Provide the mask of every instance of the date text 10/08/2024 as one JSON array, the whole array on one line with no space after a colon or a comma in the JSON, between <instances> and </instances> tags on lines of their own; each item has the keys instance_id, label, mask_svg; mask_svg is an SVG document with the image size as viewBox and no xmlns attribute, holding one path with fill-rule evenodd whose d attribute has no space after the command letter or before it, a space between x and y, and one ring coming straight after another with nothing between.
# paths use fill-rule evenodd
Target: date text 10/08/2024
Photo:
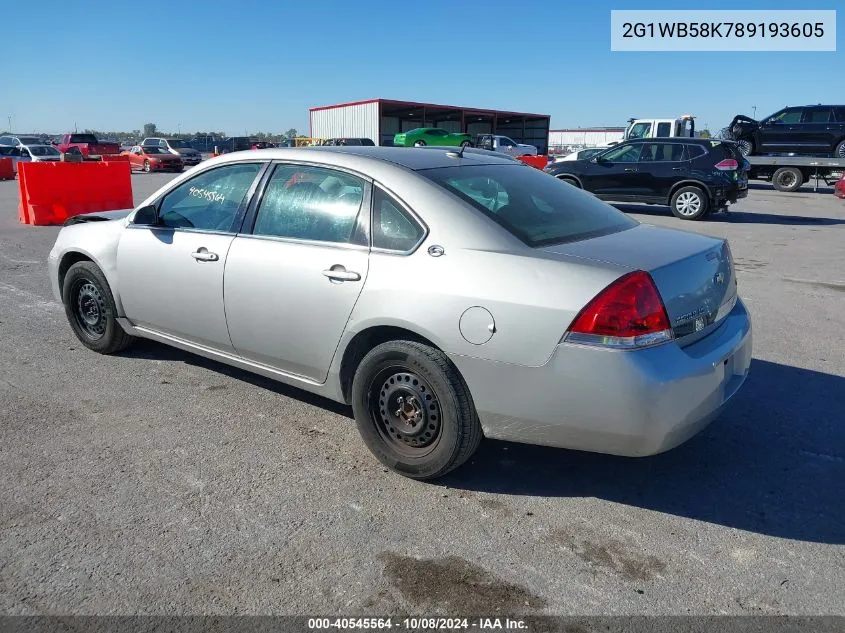
<instances>
[{"instance_id":1,"label":"date text 10/08/2024","mask_svg":"<svg viewBox=\"0 0 845 633\"><path fill-rule=\"evenodd\" d=\"M418 617L395 618L388 617L384 618L308 618L308 630L314 631L338 629L361 630L389 630L396 629L401 631L432 630L527 630L527 625L523 620L517 619L493 617L464 618Z\"/></svg>"}]
</instances>

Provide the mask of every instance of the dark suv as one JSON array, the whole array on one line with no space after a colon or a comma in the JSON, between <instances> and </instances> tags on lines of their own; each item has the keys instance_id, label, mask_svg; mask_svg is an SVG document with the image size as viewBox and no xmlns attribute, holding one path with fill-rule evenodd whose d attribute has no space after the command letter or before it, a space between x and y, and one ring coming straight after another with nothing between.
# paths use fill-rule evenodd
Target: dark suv
<instances>
[{"instance_id":1,"label":"dark suv","mask_svg":"<svg viewBox=\"0 0 845 633\"><path fill-rule=\"evenodd\" d=\"M808 155L829 156L845 159L845 105L814 105L787 107L765 118L759 122L744 115L736 115L727 130L727 137L736 141L744 155L753 155L791 153Z\"/></svg>"},{"instance_id":2,"label":"dark suv","mask_svg":"<svg viewBox=\"0 0 845 633\"><path fill-rule=\"evenodd\" d=\"M742 156L736 144L726 141L681 137L660 139L641 139L626 141L587 159L557 162L547 166L544 171L573 185L585 189L603 200L668 205L676 217L687 220L697 220L710 211L726 210L728 204L747 196L749 163Z\"/></svg>"}]
</instances>

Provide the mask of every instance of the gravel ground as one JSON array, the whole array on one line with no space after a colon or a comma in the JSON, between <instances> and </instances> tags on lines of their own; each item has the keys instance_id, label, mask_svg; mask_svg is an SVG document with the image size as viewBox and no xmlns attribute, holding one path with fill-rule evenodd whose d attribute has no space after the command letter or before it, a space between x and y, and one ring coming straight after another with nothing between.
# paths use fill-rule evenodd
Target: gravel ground
<instances>
[{"instance_id":1,"label":"gravel ground","mask_svg":"<svg viewBox=\"0 0 845 633\"><path fill-rule=\"evenodd\" d=\"M732 212L703 222L683 223L659 207L621 206L643 221L730 238L741 290L755 321L755 353L751 376L722 418L684 446L661 456L637 460L487 441L469 464L438 485L414 482L385 471L365 450L346 408L289 387L153 343L143 343L121 356L101 357L79 345L49 291L45 259L59 228L22 226L17 223L17 183L0 181L0 477L0 614L397 614L401 613L674 614L845 614L845 338L845 205L826 190L782 194L761 183ZM171 176L134 175L136 203Z\"/></svg>"}]
</instances>

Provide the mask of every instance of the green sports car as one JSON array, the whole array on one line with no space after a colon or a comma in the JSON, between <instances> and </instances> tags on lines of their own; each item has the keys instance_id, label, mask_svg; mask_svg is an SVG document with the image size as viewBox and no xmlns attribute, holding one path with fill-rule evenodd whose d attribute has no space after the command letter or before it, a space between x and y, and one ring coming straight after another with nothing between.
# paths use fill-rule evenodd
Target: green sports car
<instances>
[{"instance_id":1,"label":"green sports car","mask_svg":"<svg viewBox=\"0 0 845 633\"><path fill-rule=\"evenodd\" d=\"M399 133L394 136L394 145L402 147L417 147L429 145L436 146L458 146L471 145L471 135L460 133L451 133L446 130L438 128L418 128L403 133Z\"/></svg>"}]
</instances>

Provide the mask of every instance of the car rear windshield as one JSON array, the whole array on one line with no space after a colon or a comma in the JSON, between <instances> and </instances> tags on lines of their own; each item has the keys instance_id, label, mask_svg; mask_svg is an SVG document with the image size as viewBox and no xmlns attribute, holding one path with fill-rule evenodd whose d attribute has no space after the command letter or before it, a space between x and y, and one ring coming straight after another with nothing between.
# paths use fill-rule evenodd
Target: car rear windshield
<instances>
[{"instance_id":1,"label":"car rear windshield","mask_svg":"<svg viewBox=\"0 0 845 633\"><path fill-rule=\"evenodd\" d=\"M42 143L41 139L37 137L19 137L20 143L23 145L38 145Z\"/></svg>"},{"instance_id":2,"label":"car rear windshield","mask_svg":"<svg viewBox=\"0 0 845 633\"><path fill-rule=\"evenodd\" d=\"M531 167L519 164L497 164L460 166L422 170L419 173L473 206L532 248L560 243L577 241L624 230L635 226L639 223L588 193Z\"/></svg>"},{"instance_id":3,"label":"car rear windshield","mask_svg":"<svg viewBox=\"0 0 845 633\"><path fill-rule=\"evenodd\" d=\"M70 143L96 144L98 143L97 139L94 135L90 134L73 134L70 138Z\"/></svg>"}]
</instances>

